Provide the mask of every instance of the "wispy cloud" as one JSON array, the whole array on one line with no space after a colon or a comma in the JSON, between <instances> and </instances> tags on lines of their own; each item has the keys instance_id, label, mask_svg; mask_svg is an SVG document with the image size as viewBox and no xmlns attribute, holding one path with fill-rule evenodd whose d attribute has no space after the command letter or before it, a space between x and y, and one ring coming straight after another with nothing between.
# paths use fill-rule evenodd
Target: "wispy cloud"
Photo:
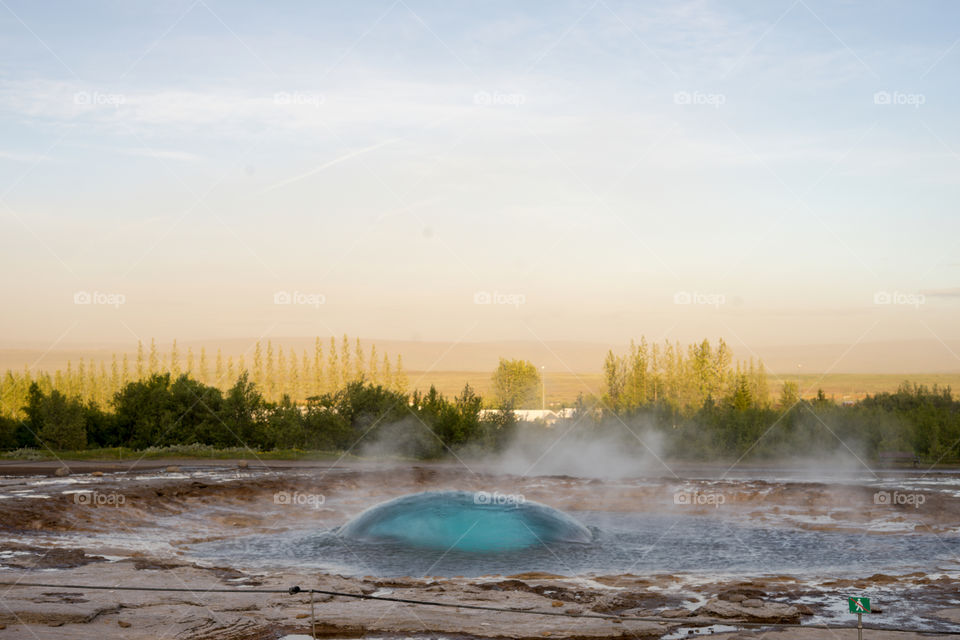
<instances>
[{"instance_id":1,"label":"wispy cloud","mask_svg":"<svg viewBox=\"0 0 960 640\"><path fill-rule=\"evenodd\" d=\"M953 287L955 288L934 289L921 291L922 294L928 297L937 298L945 298L949 299L960 298L960 287Z\"/></svg>"},{"instance_id":2,"label":"wispy cloud","mask_svg":"<svg viewBox=\"0 0 960 640\"><path fill-rule=\"evenodd\" d=\"M30 164L34 164L46 158L43 154L27 152L17 152L2 150L0 150L0 160L7 160L20 163Z\"/></svg>"},{"instance_id":3,"label":"wispy cloud","mask_svg":"<svg viewBox=\"0 0 960 640\"><path fill-rule=\"evenodd\" d=\"M145 149L125 149L122 152L128 155L153 158L163 160L171 160L181 162L196 162L200 161L204 158L197 154L185 151L171 150L164 150L147 148Z\"/></svg>"},{"instance_id":4,"label":"wispy cloud","mask_svg":"<svg viewBox=\"0 0 960 640\"><path fill-rule=\"evenodd\" d=\"M386 146L397 142L397 139L390 139L367 147L350 152L322 164L306 172L299 174L278 182L261 190L258 194L259 195L284 187L319 173L331 167L351 159L365 154Z\"/></svg>"}]
</instances>

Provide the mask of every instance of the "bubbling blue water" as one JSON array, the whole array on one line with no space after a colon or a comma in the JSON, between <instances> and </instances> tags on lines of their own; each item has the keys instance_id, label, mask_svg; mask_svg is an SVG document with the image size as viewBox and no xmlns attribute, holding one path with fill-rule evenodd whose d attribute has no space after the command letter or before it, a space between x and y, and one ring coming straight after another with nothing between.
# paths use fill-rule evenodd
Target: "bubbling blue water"
<instances>
[{"instance_id":1,"label":"bubbling blue water","mask_svg":"<svg viewBox=\"0 0 960 640\"><path fill-rule=\"evenodd\" d=\"M459 491L432 491L405 496L376 505L361 513L342 527L338 533L345 538L369 542L382 541L420 548L484 553L519 550L551 543L588 543L593 538L590 530L567 514L545 505L502 495Z\"/></svg>"}]
</instances>

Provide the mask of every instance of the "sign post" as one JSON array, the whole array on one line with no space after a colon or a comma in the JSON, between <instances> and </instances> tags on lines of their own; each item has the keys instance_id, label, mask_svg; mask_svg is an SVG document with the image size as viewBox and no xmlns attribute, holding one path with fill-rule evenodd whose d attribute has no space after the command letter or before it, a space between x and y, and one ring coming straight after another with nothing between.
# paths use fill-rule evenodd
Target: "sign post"
<instances>
[{"instance_id":1,"label":"sign post","mask_svg":"<svg viewBox=\"0 0 960 640\"><path fill-rule=\"evenodd\" d=\"M858 640L862 640L862 614L871 612L870 599L865 597L848 597L849 611L858 615Z\"/></svg>"}]
</instances>

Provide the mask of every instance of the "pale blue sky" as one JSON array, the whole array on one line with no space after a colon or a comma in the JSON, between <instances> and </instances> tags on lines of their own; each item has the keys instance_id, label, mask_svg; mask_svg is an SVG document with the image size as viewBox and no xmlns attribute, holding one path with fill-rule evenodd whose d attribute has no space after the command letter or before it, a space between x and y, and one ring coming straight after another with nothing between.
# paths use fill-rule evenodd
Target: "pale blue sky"
<instances>
[{"instance_id":1,"label":"pale blue sky","mask_svg":"<svg viewBox=\"0 0 960 640\"><path fill-rule=\"evenodd\" d=\"M960 259L960 125L960 6L953 2L414 2L19 2L0 0L0 257L3 343L121 340L347 333L369 337L438 339L569 339L623 342L642 333L685 340L720 335L754 345L924 338L959 339ZM121 308L72 303L77 291L122 293ZM272 304L277 291L322 293L323 306ZM522 305L474 305L475 294L486 291L522 295ZM674 303L682 292L723 296L722 305ZM922 305L873 303L882 292L922 297Z\"/></svg>"}]
</instances>

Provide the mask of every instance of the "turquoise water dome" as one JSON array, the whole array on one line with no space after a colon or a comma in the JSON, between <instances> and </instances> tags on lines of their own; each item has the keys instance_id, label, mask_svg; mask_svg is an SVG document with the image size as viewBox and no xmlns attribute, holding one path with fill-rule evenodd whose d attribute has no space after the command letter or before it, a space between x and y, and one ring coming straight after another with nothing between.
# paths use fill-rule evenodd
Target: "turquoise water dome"
<instances>
[{"instance_id":1,"label":"turquoise water dome","mask_svg":"<svg viewBox=\"0 0 960 640\"><path fill-rule=\"evenodd\" d=\"M433 491L408 495L376 505L364 511L341 528L338 535L355 540L394 542L414 547L473 552L492 552L524 549L537 545L564 542L588 543L593 537L587 528L565 513L544 505L505 495L459 491Z\"/></svg>"}]
</instances>

